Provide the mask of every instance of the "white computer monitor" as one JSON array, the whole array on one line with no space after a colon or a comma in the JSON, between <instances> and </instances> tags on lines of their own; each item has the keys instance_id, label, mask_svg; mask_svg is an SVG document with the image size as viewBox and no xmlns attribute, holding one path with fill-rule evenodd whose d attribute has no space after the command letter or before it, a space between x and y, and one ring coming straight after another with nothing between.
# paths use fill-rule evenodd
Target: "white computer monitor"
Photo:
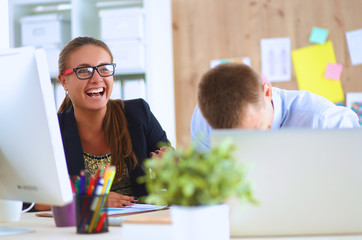
<instances>
[{"instance_id":1,"label":"white computer monitor","mask_svg":"<svg viewBox=\"0 0 362 240\"><path fill-rule=\"evenodd\" d=\"M72 201L72 193L56 110L54 96L45 53L44 49L36 49L32 47L25 47L21 48L0 49L0 67L1 71L0 88L2 92L0 104L0 199L15 200L61 206Z\"/></svg>"}]
</instances>

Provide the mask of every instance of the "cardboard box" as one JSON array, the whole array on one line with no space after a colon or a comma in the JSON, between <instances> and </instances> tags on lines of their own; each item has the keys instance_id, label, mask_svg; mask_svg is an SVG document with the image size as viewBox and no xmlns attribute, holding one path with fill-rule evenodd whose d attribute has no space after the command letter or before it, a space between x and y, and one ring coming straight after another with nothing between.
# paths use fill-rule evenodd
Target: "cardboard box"
<instances>
[{"instance_id":1,"label":"cardboard box","mask_svg":"<svg viewBox=\"0 0 362 240\"><path fill-rule=\"evenodd\" d=\"M71 32L70 21L65 18L59 14L44 14L40 15L24 16L20 21L21 25L22 43L23 46L27 46L31 45L37 47L51 48L53 47L62 48L67 42L71 40Z\"/></svg>"},{"instance_id":2,"label":"cardboard box","mask_svg":"<svg viewBox=\"0 0 362 240\"><path fill-rule=\"evenodd\" d=\"M116 73L128 72L132 72L132 70L139 72L144 71L145 67L145 47L143 41L120 41L118 42L107 42L107 46L108 45L113 55L114 59L114 63L118 64L116 65Z\"/></svg>"},{"instance_id":3,"label":"cardboard box","mask_svg":"<svg viewBox=\"0 0 362 240\"><path fill-rule=\"evenodd\" d=\"M140 8L128 8L126 9L110 9L100 10L99 14L100 18L101 34L101 38L104 40L127 40L144 39L144 11Z\"/></svg>"}]
</instances>

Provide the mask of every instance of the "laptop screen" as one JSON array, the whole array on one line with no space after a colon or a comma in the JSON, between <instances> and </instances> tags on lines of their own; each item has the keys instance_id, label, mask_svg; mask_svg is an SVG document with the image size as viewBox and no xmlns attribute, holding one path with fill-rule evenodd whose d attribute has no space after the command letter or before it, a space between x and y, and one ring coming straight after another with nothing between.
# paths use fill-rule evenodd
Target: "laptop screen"
<instances>
[{"instance_id":1,"label":"laptop screen","mask_svg":"<svg viewBox=\"0 0 362 240\"><path fill-rule=\"evenodd\" d=\"M234 200L230 200L231 230L231 236L272 236L295 235L320 235L362 233L362 156L361 152L362 140L362 129L332 129L326 130L287 129L283 130L258 131L244 130L214 130L210 141L213 147L225 138L232 138L237 148L234 155L239 164L244 164L248 169L248 177L252 184L255 198L259 201L259 205L244 204Z\"/></svg>"}]
</instances>

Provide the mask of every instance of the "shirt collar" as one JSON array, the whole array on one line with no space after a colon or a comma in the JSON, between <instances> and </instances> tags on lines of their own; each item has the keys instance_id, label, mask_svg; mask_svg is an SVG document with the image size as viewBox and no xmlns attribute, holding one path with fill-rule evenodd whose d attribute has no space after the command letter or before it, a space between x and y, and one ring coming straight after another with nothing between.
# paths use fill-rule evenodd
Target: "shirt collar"
<instances>
[{"instance_id":1,"label":"shirt collar","mask_svg":"<svg viewBox=\"0 0 362 240\"><path fill-rule=\"evenodd\" d=\"M273 118L272 129L279 129L282 123L282 100L280 94L280 93L277 89L273 87L272 90L272 99L274 112L273 114Z\"/></svg>"}]
</instances>

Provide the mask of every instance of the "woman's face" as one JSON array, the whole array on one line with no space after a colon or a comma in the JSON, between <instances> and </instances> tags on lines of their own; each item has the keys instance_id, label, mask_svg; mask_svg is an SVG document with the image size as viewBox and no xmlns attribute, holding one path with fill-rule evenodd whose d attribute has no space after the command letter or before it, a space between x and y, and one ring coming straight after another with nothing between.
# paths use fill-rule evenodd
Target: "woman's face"
<instances>
[{"instance_id":1,"label":"woman's face","mask_svg":"<svg viewBox=\"0 0 362 240\"><path fill-rule=\"evenodd\" d=\"M78 79L76 73L74 72L68 75L60 75L59 79L65 90L67 90L73 104L75 110L87 111L91 111L105 109L113 88L113 76L104 77L100 76L98 72L95 69L93 75L90 79L82 80ZM67 61L67 69L71 69L81 67L93 67L105 64L111 64L111 57L106 50L101 47L89 44L81 47L69 54Z\"/></svg>"}]
</instances>

